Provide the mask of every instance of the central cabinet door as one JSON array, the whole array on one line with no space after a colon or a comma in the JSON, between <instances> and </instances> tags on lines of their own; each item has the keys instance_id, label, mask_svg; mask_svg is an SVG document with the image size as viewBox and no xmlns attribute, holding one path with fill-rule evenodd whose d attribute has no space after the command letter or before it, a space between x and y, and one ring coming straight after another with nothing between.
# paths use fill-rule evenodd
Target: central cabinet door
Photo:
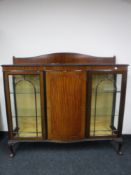
<instances>
[{"instance_id":1,"label":"central cabinet door","mask_svg":"<svg viewBox=\"0 0 131 175\"><path fill-rule=\"evenodd\" d=\"M83 139L85 136L85 128L86 106L86 72L82 71L50 71L46 72L46 87L47 109L47 127L48 139L51 140L63 140L61 141L76 140Z\"/></svg>"}]
</instances>

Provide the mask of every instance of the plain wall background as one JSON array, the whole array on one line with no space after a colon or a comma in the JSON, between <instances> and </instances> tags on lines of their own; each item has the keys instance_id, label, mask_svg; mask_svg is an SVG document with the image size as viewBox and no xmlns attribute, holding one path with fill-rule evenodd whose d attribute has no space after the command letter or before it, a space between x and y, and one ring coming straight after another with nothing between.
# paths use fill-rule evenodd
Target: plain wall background
<instances>
[{"instance_id":1,"label":"plain wall background","mask_svg":"<svg viewBox=\"0 0 131 175\"><path fill-rule=\"evenodd\" d=\"M0 64L8 64L12 63L12 56L22 57L27 56L33 56L55 52L75 52L97 56L111 56L116 55L117 59L117 63L127 63L131 65L131 0L0 0ZM125 134L131 134L131 106L130 102L131 92L131 69L129 66L128 80L126 104L123 132ZM2 70L0 67L0 130L7 131L7 125L5 105L3 85Z\"/></svg>"}]
</instances>

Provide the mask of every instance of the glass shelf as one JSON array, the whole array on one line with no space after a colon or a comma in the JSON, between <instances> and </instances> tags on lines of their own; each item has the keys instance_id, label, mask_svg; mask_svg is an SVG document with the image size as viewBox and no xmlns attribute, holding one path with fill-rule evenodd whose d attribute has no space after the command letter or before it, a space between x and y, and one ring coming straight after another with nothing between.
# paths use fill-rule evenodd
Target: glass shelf
<instances>
[{"instance_id":1,"label":"glass shelf","mask_svg":"<svg viewBox=\"0 0 131 175\"><path fill-rule=\"evenodd\" d=\"M100 93L120 93L122 91L97 91L98 95ZM96 91L94 89L92 93L94 93L95 95Z\"/></svg>"},{"instance_id":2,"label":"glass shelf","mask_svg":"<svg viewBox=\"0 0 131 175\"><path fill-rule=\"evenodd\" d=\"M113 114L104 114L106 115L102 114L93 114L96 116L101 116L101 117L106 116L110 116ZM114 116L118 116L120 115L112 115ZM92 116L93 116L93 115L92 114Z\"/></svg>"},{"instance_id":3,"label":"glass shelf","mask_svg":"<svg viewBox=\"0 0 131 175\"><path fill-rule=\"evenodd\" d=\"M30 92L27 93L23 92L25 93L20 93L10 92L10 94L31 94L35 95L34 92L30 93ZM36 94L40 94L40 92L35 92Z\"/></svg>"}]
</instances>

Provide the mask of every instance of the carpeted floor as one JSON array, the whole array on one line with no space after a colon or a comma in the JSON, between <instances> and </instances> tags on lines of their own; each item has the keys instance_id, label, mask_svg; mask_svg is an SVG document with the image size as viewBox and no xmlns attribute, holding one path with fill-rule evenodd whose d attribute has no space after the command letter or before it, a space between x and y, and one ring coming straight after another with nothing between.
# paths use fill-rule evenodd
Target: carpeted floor
<instances>
[{"instance_id":1,"label":"carpeted floor","mask_svg":"<svg viewBox=\"0 0 131 175\"><path fill-rule=\"evenodd\" d=\"M8 149L6 140L0 141L0 175L131 175L131 137L129 136L124 138L124 144L123 149L124 155L122 156L117 155L115 151L115 145L105 141L103 142L96 142L72 144L62 144L28 143L22 143L17 147L16 156L13 158L9 158Z\"/></svg>"}]
</instances>

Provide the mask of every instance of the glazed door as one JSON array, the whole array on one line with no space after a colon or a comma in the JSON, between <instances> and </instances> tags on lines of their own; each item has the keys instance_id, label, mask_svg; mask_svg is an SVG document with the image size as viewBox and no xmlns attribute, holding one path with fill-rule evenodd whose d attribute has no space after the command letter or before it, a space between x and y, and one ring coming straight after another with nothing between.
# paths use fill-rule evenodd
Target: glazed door
<instances>
[{"instance_id":1,"label":"glazed door","mask_svg":"<svg viewBox=\"0 0 131 175\"><path fill-rule=\"evenodd\" d=\"M8 112L9 122L9 132L12 138L17 139L41 139L45 137L45 130L43 122L43 116L41 98L41 89L40 84L41 81L40 74L32 73L34 74L24 73L22 74L15 74L11 75L11 74L7 75L5 79L6 92L7 96L7 101L8 105L7 106L9 113Z\"/></svg>"},{"instance_id":2,"label":"glazed door","mask_svg":"<svg viewBox=\"0 0 131 175\"><path fill-rule=\"evenodd\" d=\"M86 72L80 71L49 71L47 72L46 73L46 87L47 109L47 117L48 139L51 140L60 140L64 141L73 140L79 140L84 138L85 136L85 128L86 106Z\"/></svg>"},{"instance_id":3,"label":"glazed door","mask_svg":"<svg viewBox=\"0 0 131 175\"><path fill-rule=\"evenodd\" d=\"M122 121L122 117L121 115L120 108L122 109L121 97L122 91L122 84L123 77L122 73L118 73L100 72L93 72L95 73L91 73L91 78L90 76L91 84L91 97L90 126L90 131L89 135L92 137L105 136L117 136L118 132L118 131L122 130L120 129Z\"/></svg>"}]
</instances>

